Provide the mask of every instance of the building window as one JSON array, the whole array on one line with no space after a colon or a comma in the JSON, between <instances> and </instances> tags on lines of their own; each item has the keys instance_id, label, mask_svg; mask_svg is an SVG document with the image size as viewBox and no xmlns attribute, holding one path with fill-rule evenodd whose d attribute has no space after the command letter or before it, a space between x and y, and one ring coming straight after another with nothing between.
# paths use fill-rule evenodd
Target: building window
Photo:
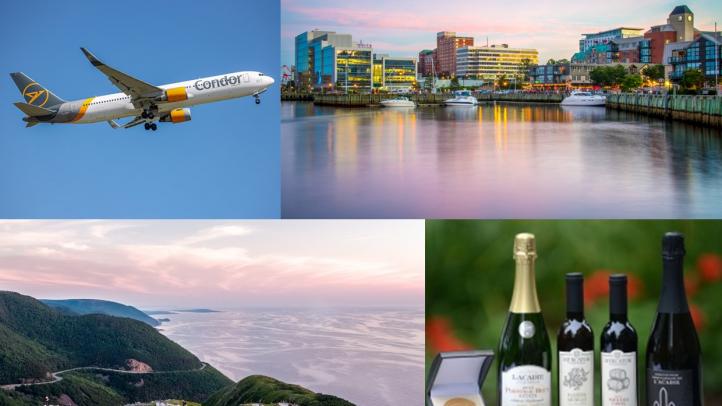
<instances>
[{"instance_id":1,"label":"building window","mask_svg":"<svg viewBox=\"0 0 722 406\"><path fill-rule=\"evenodd\" d=\"M700 50L698 45L692 45L694 46L690 46L687 50L686 56L688 61L695 61L699 60L699 50Z\"/></svg>"},{"instance_id":2,"label":"building window","mask_svg":"<svg viewBox=\"0 0 722 406\"><path fill-rule=\"evenodd\" d=\"M716 61L714 60L709 61L709 59L705 64L705 74L709 76L711 76L715 74L716 66Z\"/></svg>"}]
</instances>

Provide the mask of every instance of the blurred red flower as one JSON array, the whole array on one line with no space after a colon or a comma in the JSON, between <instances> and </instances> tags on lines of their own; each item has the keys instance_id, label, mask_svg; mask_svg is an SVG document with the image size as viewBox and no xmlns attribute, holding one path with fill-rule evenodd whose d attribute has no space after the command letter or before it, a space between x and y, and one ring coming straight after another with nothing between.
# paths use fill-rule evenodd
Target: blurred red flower
<instances>
[{"instance_id":1,"label":"blurred red flower","mask_svg":"<svg viewBox=\"0 0 722 406\"><path fill-rule=\"evenodd\" d=\"M688 296L692 297L698 292L699 288L699 278L695 275L686 274L684 278L685 289Z\"/></svg>"},{"instance_id":2,"label":"blurred red flower","mask_svg":"<svg viewBox=\"0 0 722 406\"><path fill-rule=\"evenodd\" d=\"M607 270L597 270L590 275L585 283L584 296L585 302L591 305L601 298L608 297L609 291L609 276L618 272ZM641 295L642 287L641 279L633 274L627 274L628 284L628 295L630 299L636 299Z\"/></svg>"},{"instance_id":3,"label":"blurred red flower","mask_svg":"<svg viewBox=\"0 0 722 406\"><path fill-rule=\"evenodd\" d=\"M431 316L426 323L426 337L427 351L434 353L435 352L440 352L466 350L472 348L471 346L456 337L451 327L451 324L448 319L442 316Z\"/></svg>"},{"instance_id":4,"label":"blurred red flower","mask_svg":"<svg viewBox=\"0 0 722 406\"><path fill-rule=\"evenodd\" d=\"M706 318L702 310L698 306L694 304L690 304L690 313L694 324L697 331L700 331L704 329L705 325Z\"/></svg>"},{"instance_id":5,"label":"blurred red flower","mask_svg":"<svg viewBox=\"0 0 722 406\"><path fill-rule=\"evenodd\" d=\"M698 270L699 268L701 278L705 281L711 282L718 281L722 279L722 258L716 254L709 253L701 255L698 259L697 264Z\"/></svg>"}]
</instances>

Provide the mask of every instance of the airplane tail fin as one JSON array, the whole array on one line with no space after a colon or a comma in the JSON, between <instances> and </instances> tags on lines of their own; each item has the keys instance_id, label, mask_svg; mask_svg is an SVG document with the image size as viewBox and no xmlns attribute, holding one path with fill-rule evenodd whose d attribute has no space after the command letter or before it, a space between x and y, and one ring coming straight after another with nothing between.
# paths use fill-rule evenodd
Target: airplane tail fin
<instances>
[{"instance_id":1,"label":"airplane tail fin","mask_svg":"<svg viewBox=\"0 0 722 406\"><path fill-rule=\"evenodd\" d=\"M41 107L35 106L30 104L19 102L14 103L14 105L29 117L33 117L46 116L56 113L52 110Z\"/></svg>"},{"instance_id":2,"label":"airplane tail fin","mask_svg":"<svg viewBox=\"0 0 722 406\"><path fill-rule=\"evenodd\" d=\"M17 72L9 74L10 75L18 88L23 95L27 104L39 107L52 107L65 102L64 100L58 97L50 91L21 72Z\"/></svg>"}]
</instances>

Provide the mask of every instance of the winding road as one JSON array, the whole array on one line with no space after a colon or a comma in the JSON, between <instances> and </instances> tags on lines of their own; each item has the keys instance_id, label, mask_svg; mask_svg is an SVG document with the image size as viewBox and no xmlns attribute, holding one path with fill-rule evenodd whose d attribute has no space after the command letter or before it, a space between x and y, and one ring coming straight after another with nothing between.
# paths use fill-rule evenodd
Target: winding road
<instances>
[{"instance_id":1,"label":"winding road","mask_svg":"<svg viewBox=\"0 0 722 406\"><path fill-rule=\"evenodd\" d=\"M86 367L78 367L55 372L51 373L53 380L33 383L26 383L14 384L0 385L0 388L4 390L14 390L18 387L23 386L44 385L56 383L63 379L61 375L70 372L81 370L88 370L112 372L141 375L146 374L166 374L184 372L201 371L208 365L204 362L202 362L202 366L198 369L186 370L160 371L147 372L135 371L121 370L109 368L97 367L90 366Z\"/></svg>"}]
</instances>

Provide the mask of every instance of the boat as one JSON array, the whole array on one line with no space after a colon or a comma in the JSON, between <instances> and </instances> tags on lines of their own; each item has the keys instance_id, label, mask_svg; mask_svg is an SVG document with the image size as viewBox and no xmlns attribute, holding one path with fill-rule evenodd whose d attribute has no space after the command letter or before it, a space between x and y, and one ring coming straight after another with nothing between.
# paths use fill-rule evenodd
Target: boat
<instances>
[{"instance_id":1,"label":"boat","mask_svg":"<svg viewBox=\"0 0 722 406\"><path fill-rule=\"evenodd\" d=\"M417 105L407 97L398 97L396 98L384 100L379 103L384 107L414 107Z\"/></svg>"},{"instance_id":2,"label":"boat","mask_svg":"<svg viewBox=\"0 0 722 406\"><path fill-rule=\"evenodd\" d=\"M444 100L444 105L449 106L474 106L478 104L478 100L472 96L470 91L454 91L454 97L450 99Z\"/></svg>"},{"instance_id":3,"label":"boat","mask_svg":"<svg viewBox=\"0 0 722 406\"><path fill-rule=\"evenodd\" d=\"M606 100L606 96L594 94L590 92L577 91L573 91L570 95L564 98L561 103L562 106L605 106Z\"/></svg>"}]
</instances>

